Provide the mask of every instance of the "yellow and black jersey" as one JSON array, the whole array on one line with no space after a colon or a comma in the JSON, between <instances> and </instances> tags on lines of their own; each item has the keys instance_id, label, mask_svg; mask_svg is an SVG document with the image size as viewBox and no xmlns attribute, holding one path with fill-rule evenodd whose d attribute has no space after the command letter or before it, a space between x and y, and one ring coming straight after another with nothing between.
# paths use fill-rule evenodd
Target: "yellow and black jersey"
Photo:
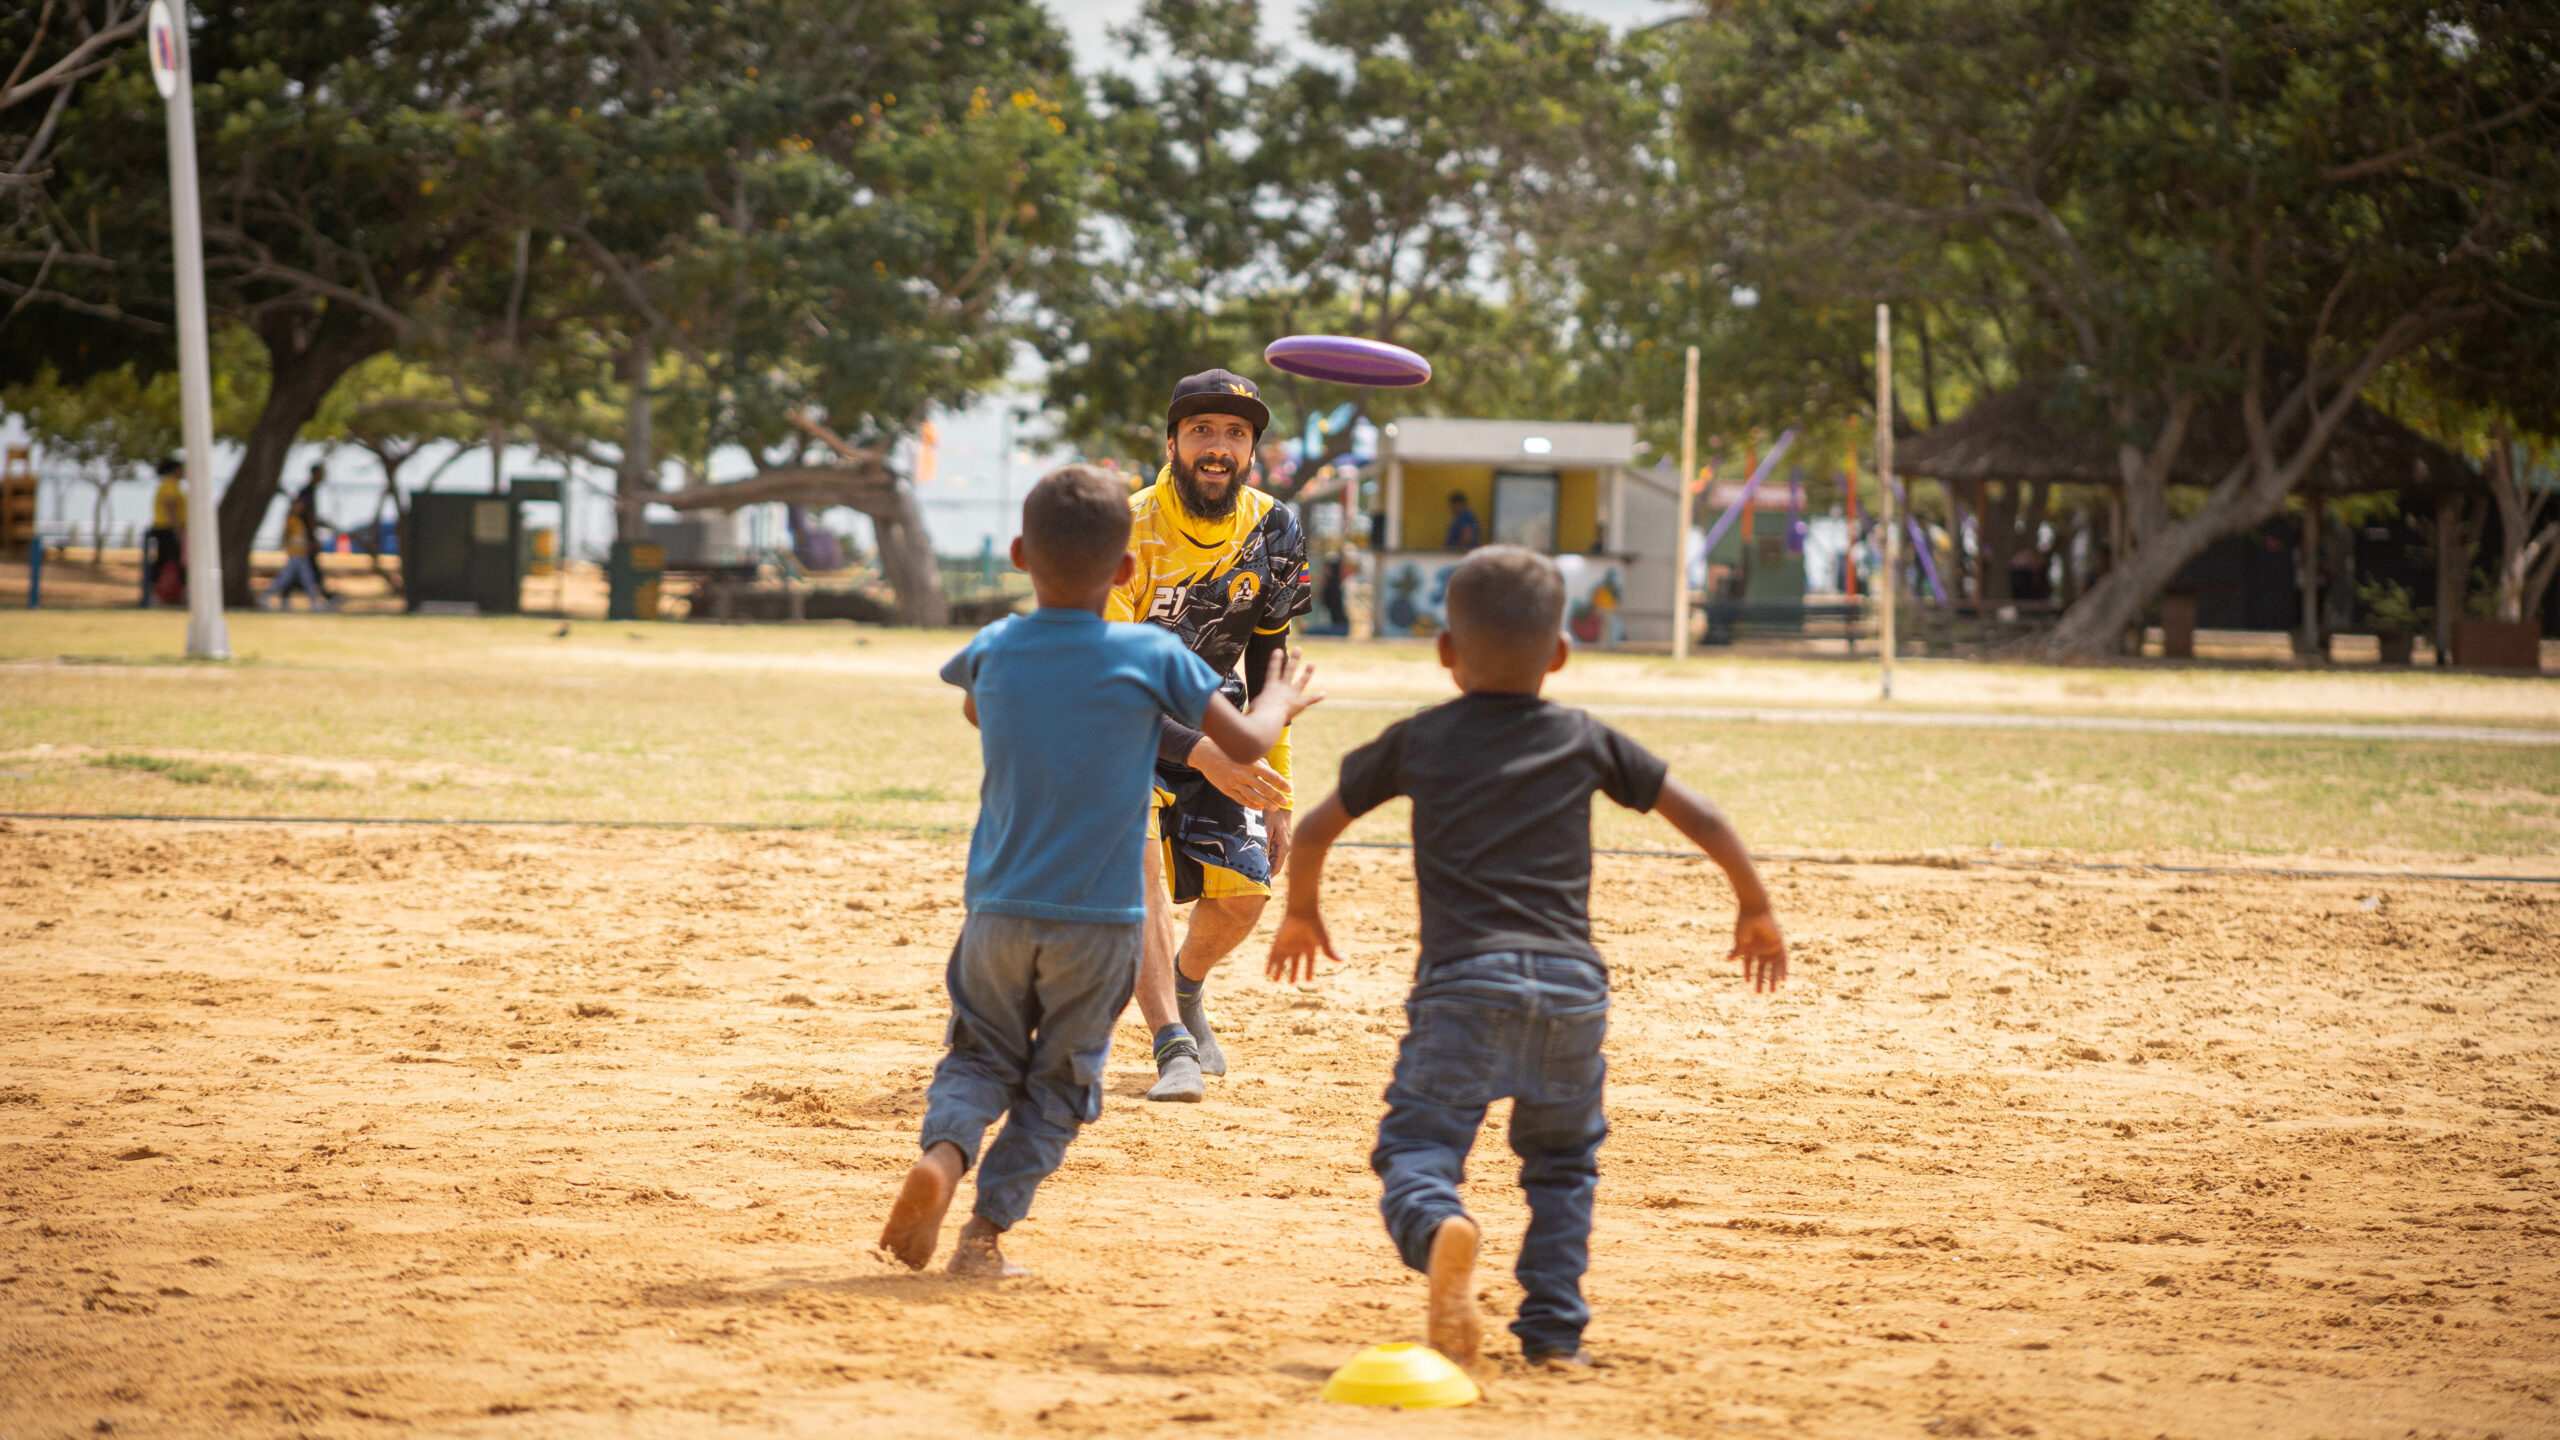
<instances>
[{"instance_id":1,"label":"yellow and black jersey","mask_svg":"<svg viewBox=\"0 0 2560 1440\"><path fill-rule=\"evenodd\" d=\"M1132 497L1132 549L1139 561L1133 577L1111 594L1106 619L1156 623L1173 631L1189 649L1222 675L1232 672L1254 634L1277 635L1310 607L1306 538L1292 513L1264 491L1241 489L1236 509L1226 518L1206 522L1186 514L1169 472Z\"/></svg>"},{"instance_id":2,"label":"yellow and black jersey","mask_svg":"<svg viewBox=\"0 0 2560 1440\"><path fill-rule=\"evenodd\" d=\"M1220 520L1203 521L1187 514L1168 471L1132 497L1133 526L1130 546L1138 561L1133 577L1109 596L1106 619L1161 624L1227 680L1229 699L1242 705L1246 688L1232 675L1253 635L1278 635L1311 606L1306 541L1294 514L1263 491L1242 489L1235 511ZM1285 778L1289 774L1286 739L1269 759Z\"/></svg>"}]
</instances>

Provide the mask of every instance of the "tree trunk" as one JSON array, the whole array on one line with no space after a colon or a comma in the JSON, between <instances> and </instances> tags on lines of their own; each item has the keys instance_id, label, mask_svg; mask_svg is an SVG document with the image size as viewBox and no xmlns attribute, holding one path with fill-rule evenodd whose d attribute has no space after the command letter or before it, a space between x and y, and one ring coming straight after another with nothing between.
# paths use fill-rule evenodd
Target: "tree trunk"
<instances>
[{"instance_id":1,"label":"tree trunk","mask_svg":"<svg viewBox=\"0 0 2560 1440\"><path fill-rule=\"evenodd\" d=\"M2150 542L2122 556L2062 619L2047 645L2048 657L2056 660L2115 653L2122 634L2139 619L2150 599L2168 585L2185 565L2227 531L2200 514L2167 526Z\"/></svg>"},{"instance_id":2,"label":"tree trunk","mask_svg":"<svg viewBox=\"0 0 2560 1440\"><path fill-rule=\"evenodd\" d=\"M391 510L397 533L407 534L405 505L399 486L399 473L408 459L418 453L416 449L397 454L367 446L383 471L385 486L367 531L365 548L370 560L372 573L383 580L390 594L396 597L405 597L403 578L395 575L385 566L381 546L382 525L385 509Z\"/></svg>"},{"instance_id":3,"label":"tree trunk","mask_svg":"<svg viewBox=\"0 0 2560 1440\"><path fill-rule=\"evenodd\" d=\"M2321 553L2324 523L2324 511L2319 494L2306 495L2306 509L2297 550L2297 581L2300 597L2300 626L2292 647L2297 658L2325 658L2325 647L2322 641L2322 594L2325 577Z\"/></svg>"},{"instance_id":4,"label":"tree trunk","mask_svg":"<svg viewBox=\"0 0 2560 1440\"><path fill-rule=\"evenodd\" d=\"M910 484L902 479L893 484L882 509L871 511L884 575L895 594L898 619L902 624L924 627L946 626L950 619L948 600L941 583L938 563Z\"/></svg>"},{"instance_id":5,"label":"tree trunk","mask_svg":"<svg viewBox=\"0 0 2560 1440\"><path fill-rule=\"evenodd\" d=\"M635 543L645 539L645 507L657 492L650 379L654 363L653 347L645 334L634 341L628 356L628 392L625 439L616 472L617 508L616 540Z\"/></svg>"},{"instance_id":6,"label":"tree trunk","mask_svg":"<svg viewBox=\"0 0 2560 1440\"><path fill-rule=\"evenodd\" d=\"M2549 502L2549 492L2528 492L2519 473L2517 446L2509 427L2502 421L2493 430L2488 469L2491 490L2500 513L2502 550L2497 576L2498 592L2496 619L2513 623L2538 614L2542 589L2550 577L2544 556L2560 550L2560 523L2541 525L2541 514Z\"/></svg>"},{"instance_id":7,"label":"tree trunk","mask_svg":"<svg viewBox=\"0 0 2560 1440\"><path fill-rule=\"evenodd\" d=\"M1977 544L1982 602L1987 609L2012 602L2014 597L2009 564L2015 547L2014 536L2020 493L2025 489L2023 482L2013 481L1986 484L1982 511L1977 522Z\"/></svg>"},{"instance_id":8,"label":"tree trunk","mask_svg":"<svg viewBox=\"0 0 2560 1440\"><path fill-rule=\"evenodd\" d=\"M2543 531L2543 538L2550 543L2541 551L2540 559L2525 577L2518 618L2539 624L2544 611L2544 599L2556 573L2560 573L2560 523Z\"/></svg>"},{"instance_id":9,"label":"tree trunk","mask_svg":"<svg viewBox=\"0 0 2560 1440\"><path fill-rule=\"evenodd\" d=\"M2268 471L2232 477L2214 490L2200 509L2183 519L2165 522L2152 537L2137 540L2062 619L2047 643L2047 657L2055 661L2114 653L2123 632L2139 619L2145 606L2193 559L2221 537L2258 525L2280 512L2288 495L2334 428L2334 423L2307 436L2291 461Z\"/></svg>"},{"instance_id":10,"label":"tree trunk","mask_svg":"<svg viewBox=\"0 0 2560 1440\"><path fill-rule=\"evenodd\" d=\"M2216 539L2262 523L2281 511L2287 497L2303 483L2378 367L2427 335L2431 317L2413 313L2368 348L2361 360L2331 384L2324 400L2315 376L2304 376L2271 412L2264 404L2264 351L2252 352L2239 401L2252 452L2214 485L2200 509L2182 520L2167 520L2166 483L2198 403L2192 395L2173 395L2164 426L2148 454L2127 443L2118 451L2128 512L2155 517L2156 530L2146 534L2138 517L2131 545L2115 566L2064 619L2047 642L2047 658L2060 660L2108 653L2154 595ZM2130 405L2118 405L2119 423L2132 418Z\"/></svg>"},{"instance_id":11,"label":"tree trunk","mask_svg":"<svg viewBox=\"0 0 2560 1440\"><path fill-rule=\"evenodd\" d=\"M2429 542L2435 560L2434 645L2437 666L2443 667L2452 665L2453 633L2463 615L2470 570L2488 507L2465 497L2447 494L2439 498L2436 513L2429 531Z\"/></svg>"},{"instance_id":12,"label":"tree trunk","mask_svg":"<svg viewBox=\"0 0 2560 1440\"><path fill-rule=\"evenodd\" d=\"M372 355L390 349L394 338L388 328L347 306L325 308L283 308L258 316L252 325L270 355L270 395L247 438L242 459L218 503L217 521L225 607L246 609L255 606L250 558L255 536L279 490L282 467L300 432L344 373Z\"/></svg>"}]
</instances>

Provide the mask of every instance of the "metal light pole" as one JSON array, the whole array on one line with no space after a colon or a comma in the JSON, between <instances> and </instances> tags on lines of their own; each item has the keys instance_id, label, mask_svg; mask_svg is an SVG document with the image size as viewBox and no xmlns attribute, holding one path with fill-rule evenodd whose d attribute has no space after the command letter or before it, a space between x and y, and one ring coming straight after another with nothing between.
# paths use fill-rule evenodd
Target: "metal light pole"
<instances>
[{"instance_id":1,"label":"metal light pole","mask_svg":"<svg viewBox=\"0 0 2560 1440\"><path fill-rule=\"evenodd\" d=\"M152 0L146 31L154 82L166 102L171 190L182 423L188 484L186 545L189 601L187 653L191 659L230 659L222 598L223 585L216 511L201 218L184 0Z\"/></svg>"},{"instance_id":2,"label":"metal light pole","mask_svg":"<svg viewBox=\"0 0 2560 1440\"><path fill-rule=\"evenodd\" d=\"M1890 312L1887 303L1876 306L1876 466L1880 481L1879 507L1884 533L1882 582L1879 586L1882 668L1881 699L1892 700L1896 645L1896 606L1899 584L1901 518L1894 491Z\"/></svg>"},{"instance_id":3,"label":"metal light pole","mask_svg":"<svg viewBox=\"0 0 2560 1440\"><path fill-rule=\"evenodd\" d=\"M1680 467L1677 479L1676 520L1674 547L1674 588L1672 652L1673 659L1684 659L1688 652L1687 622L1690 603L1688 549L1693 517L1693 488L1696 469L1696 436L1699 402L1699 350L1695 345L1686 349Z\"/></svg>"}]
</instances>

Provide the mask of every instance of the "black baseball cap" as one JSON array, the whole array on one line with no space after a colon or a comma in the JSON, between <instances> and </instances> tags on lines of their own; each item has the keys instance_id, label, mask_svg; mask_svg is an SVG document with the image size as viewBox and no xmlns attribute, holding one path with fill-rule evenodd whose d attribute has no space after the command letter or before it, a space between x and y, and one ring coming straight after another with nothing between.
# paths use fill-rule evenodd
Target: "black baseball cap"
<instances>
[{"instance_id":1,"label":"black baseball cap","mask_svg":"<svg viewBox=\"0 0 2560 1440\"><path fill-rule=\"evenodd\" d=\"M1182 378L1175 387L1167 418L1168 434L1184 419L1195 414L1207 412L1232 414L1246 419L1253 425L1257 442L1270 423L1270 412L1253 381L1224 369L1213 369Z\"/></svg>"}]
</instances>

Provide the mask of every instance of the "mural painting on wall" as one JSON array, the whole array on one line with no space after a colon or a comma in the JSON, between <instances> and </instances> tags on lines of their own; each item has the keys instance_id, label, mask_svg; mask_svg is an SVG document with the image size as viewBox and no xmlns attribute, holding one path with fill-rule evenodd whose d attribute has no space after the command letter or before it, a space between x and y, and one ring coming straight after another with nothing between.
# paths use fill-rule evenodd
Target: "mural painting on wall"
<instances>
[{"instance_id":1,"label":"mural painting on wall","mask_svg":"<svg viewBox=\"0 0 2560 1440\"><path fill-rule=\"evenodd\" d=\"M1566 630L1571 639L1580 644L1616 644L1624 638L1618 611L1625 594L1623 577L1617 563L1581 556L1559 556L1556 561L1566 589Z\"/></svg>"},{"instance_id":2,"label":"mural painting on wall","mask_svg":"<svg viewBox=\"0 0 2560 1440\"><path fill-rule=\"evenodd\" d=\"M1387 600L1381 633L1410 635L1425 638L1437 635L1446 625L1445 603L1449 578L1463 557L1455 554L1398 557L1387 574L1386 585Z\"/></svg>"},{"instance_id":3,"label":"mural painting on wall","mask_svg":"<svg viewBox=\"0 0 2560 1440\"><path fill-rule=\"evenodd\" d=\"M1446 597L1450 577L1464 557L1451 553L1398 556L1388 564L1384 585L1386 599L1379 634L1430 638L1446 627ZM1580 556L1556 557L1566 589L1566 630L1575 641L1586 644L1615 643L1624 638L1617 611L1623 602L1624 582L1618 565Z\"/></svg>"}]
</instances>

